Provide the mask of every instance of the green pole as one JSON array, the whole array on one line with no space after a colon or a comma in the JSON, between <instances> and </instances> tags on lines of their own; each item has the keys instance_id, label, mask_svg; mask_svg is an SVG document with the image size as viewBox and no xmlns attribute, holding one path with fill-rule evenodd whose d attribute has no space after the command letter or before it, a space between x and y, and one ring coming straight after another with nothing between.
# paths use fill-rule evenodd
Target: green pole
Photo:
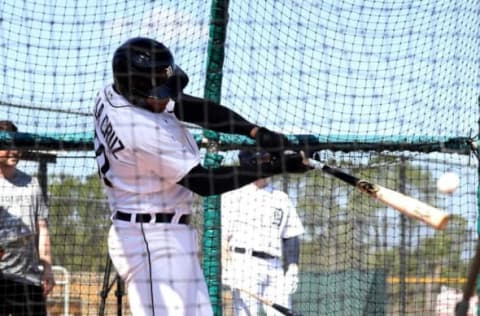
<instances>
[{"instance_id":1,"label":"green pole","mask_svg":"<svg viewBox=\"0 0 480 316\"><path fill-rule=\"evenodd\" d=\"M478 184L477 185L477 236L476 247L478 247L478 239L480 235L480 183ZM480 295L480 279L477 274L476 291L477 295ZM478 148L478 143L477 141L475 148L471 148L476 151L476 158L480 157L480 148ZM480 167L478 167L477 172L477 179L480 179ZM477 104L480 109L480 95L477 100ZM478 121L478 128L480 134L480 118ZM477 316L480 316L480 308L478 308L477 311Z\"/></svg>"},{"instance_id":2,"label":"green pole","mask_svg":"<svg viewBox=\"0 0 480 316\"><path fill-rule=\"evenodd\" d=\"M213 310L215 316L222 316L221 263L221 228L220 205L220 195L206 197L204 200L204 223L203 246L203 268ZM211 7L211 11L206 75L205 92L205 98L220 103L221 93L222 74L226 33L226 28L228 17L228 0L213 0ZM209 130L205 130L202 135L207 139L208 143L207 151L204 162L204 167L214 168L220 166L223 157L217 154L216 145L219 139L218 133Z\"/></svg>"}]
</instances>

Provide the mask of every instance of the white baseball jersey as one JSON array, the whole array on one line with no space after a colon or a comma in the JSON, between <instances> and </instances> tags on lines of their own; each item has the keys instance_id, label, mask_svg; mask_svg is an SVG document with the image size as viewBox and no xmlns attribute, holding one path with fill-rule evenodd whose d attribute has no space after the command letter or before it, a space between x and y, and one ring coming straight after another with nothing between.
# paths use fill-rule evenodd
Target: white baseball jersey
<instances>
[{"instance_id":1,"label":"white baseball jersey","mask_svg":"<svg viewBox=\"0 0 480 316\"><path fill-rule=\"evenodd\" d=\"M178 219L180 214L190 214L193 197L193 193L186 188L177 184L193 167L199 164L200 158L198 147L189 131L177 119L173 112L174 102L170 102L163 113L154 113L130 104L124 97L115 92L112 86L108 84L97 96L94 110L95 128L95 150L100 175L103 181L112 212L119 211L127 213L176 213ZM213 313L204 277L199 263L196 231L192 226L180 224L172 219L171 223L139 223L135 221L125 221L112 216L113 225L110 227L108 241L109 255L118 273L126 283L131 312L133 316L156 315L174 316L178 315L209 316Z\"/></svg>"},{"instance_id":2,"label":"white baseball jersey","mask_svg":"<svg viewBox=\"0 0 480 316\"><path fill-rule=\"evenodd\" d=\"M163 113L153 113L144 109L133 106L122 96L115 91L112 85L107 85L97 96L94 109L95 121L95 150L100 174L105 184L106 192L108 196L111 210L118 210L131 213L174 212L185 214L190 212L193 195L191 191L176 183L200 162L199 149L190 132L177 119L173 112L174 102L170 102Z\"/></svg>"},{"instance_id":3,"label":"white baseball jersey","mask_svg":"<svg viewBox=\"0 0 480 316\"><path fill-rule=\"evenodd\" d=\"M233 247L240 247L257 251L262 251L274 256L281 257L282 253L282 238L289 238L301 235L305 230L291 201L286 193L275 189L270 185L264 188L259 188L253 183L233 191L228 192L223 194L221 199L222 209L222 234L225 240L229 239L229 245Z\"/></svg>"}]
</instances>

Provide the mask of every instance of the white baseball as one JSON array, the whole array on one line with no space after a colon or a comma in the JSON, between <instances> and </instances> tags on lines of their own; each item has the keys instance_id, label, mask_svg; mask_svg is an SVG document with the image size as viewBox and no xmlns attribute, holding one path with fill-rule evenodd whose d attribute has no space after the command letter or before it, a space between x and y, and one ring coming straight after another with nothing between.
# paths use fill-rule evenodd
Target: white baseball
<instances>
[{"instance_id":1,"label":"white baseball","mask_svg":"<svg viewBox=\"0 0 480 316\"><path fill-rule=\"evenodd\" d=\"M458 187L460 183L460 181L459 177L456 173L452 172L447 172L438 178L437 183L437 187L438 191L445 194L449 194L454 192Z\"/></svg>"}]
</instances>

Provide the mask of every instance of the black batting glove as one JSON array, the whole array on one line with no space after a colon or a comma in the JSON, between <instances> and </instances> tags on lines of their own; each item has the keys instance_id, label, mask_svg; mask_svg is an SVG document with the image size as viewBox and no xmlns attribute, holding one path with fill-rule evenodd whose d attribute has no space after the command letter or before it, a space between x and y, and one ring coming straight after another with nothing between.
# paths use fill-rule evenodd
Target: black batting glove
<instances>
[{"instance_id":1,"label":"black batting glove","mask_svg":"<svg viewBox=\"0 0 480 316\"><path fill-rule=\"evenodd\" d=\"M282 153L278 155L270 155L267 160L265 153L258 153L244 152L239 157L241 167L255 171L256 171L265 176L269 176L285 172L290 173L304 173L312 168L304 164L304 157L300 153L294 152Z\"/></svg>"},{"instance_id":2,"label":"black batting glove","mask_svg":"<svg viewBox=\"0 0 480 316\"><path fill-rule=\"evenodd\" d=\"M277 173L283 172L294 173L304 173L312 168L308 166L304 163L304 157L300 153L294 152L290 152L288 153L283 153L278 156L276 155L272 156L271 164L274 170L281 171Z\"/></svg>"},{"instance_id":3,"label":"black batting glove","mask_svg":"<svg viewBox=\"0 0 480 316\"><path fill-rule=\"evenodd\" d=\"M257 144L257 149L267 151L276 156L281 152L282 152L292 144L290 142L285 135L271 131L263 127L260 127L257 132L255 137Z\"/></svg>"}]
</instances>

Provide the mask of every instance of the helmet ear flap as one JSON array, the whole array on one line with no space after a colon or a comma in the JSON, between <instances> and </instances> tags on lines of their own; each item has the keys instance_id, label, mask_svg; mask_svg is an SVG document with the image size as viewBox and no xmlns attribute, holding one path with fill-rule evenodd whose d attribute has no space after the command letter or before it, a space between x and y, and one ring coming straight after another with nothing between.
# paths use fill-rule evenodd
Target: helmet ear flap
<instances>
[{"instance_id":1,"label":"helmet ear flap","mask_svg":"<svg viewBox=\"0 0 480 316\"><path fill-rule=\"evenodd\" d=\"M188 75L182 70L179 66L175 65L175 72L173 77L171 77L168 85L172 93L175 97L171 97L173 98L177 97L179 93L181 93L183 90L187 85L189 81Z\"/></svg>"},{"instance_id":2,"label":"helmet ear flap","mask_svg":"<svg viewBox=\"0 0 480 316\"><path fill-rule=\"evenodd\" d=\"M181 91L182 90L186 87L189 82L189 78L187 74L178 66L176 66L177 71L175 76L178 78L178 81L180 84Z\"/></svg>"}]
</instances>

